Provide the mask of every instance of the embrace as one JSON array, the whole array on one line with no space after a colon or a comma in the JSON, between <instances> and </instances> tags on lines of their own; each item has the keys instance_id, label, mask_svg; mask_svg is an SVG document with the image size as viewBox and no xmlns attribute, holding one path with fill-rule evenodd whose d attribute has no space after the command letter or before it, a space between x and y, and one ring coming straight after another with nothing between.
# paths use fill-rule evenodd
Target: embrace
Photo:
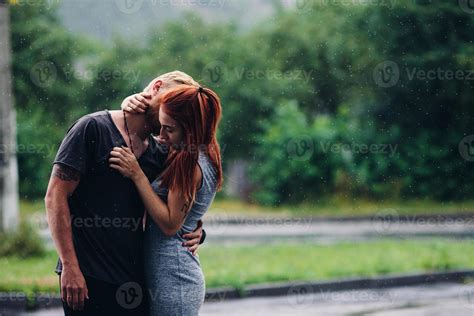
<instances>
[{"instance_id":1,"label":"embrace","mask_svg":"<svg viewBox=\"0 0 474 316\"><path fill-rule=\"evenodd\" d=\"M222 187L223 180L220 149L216 136L221 114L220 98L211 90L202 87L188 75L179 70L161 75L150 82L143 92L127 97L123 102L120 110L104 111L88 114L76 121L68 131L56 155L45 199L48 221L59 257L56 267L65 315L197 315L204 300L205 284L197 250L205 237L201 219L209 208L216 194Z\"/></svg>"}]
</instances>

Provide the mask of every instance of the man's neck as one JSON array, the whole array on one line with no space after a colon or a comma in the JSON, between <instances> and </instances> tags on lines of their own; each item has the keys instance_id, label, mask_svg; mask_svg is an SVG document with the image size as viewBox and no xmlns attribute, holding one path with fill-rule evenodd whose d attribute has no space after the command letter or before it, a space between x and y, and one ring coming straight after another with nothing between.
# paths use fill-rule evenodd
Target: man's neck
<instances>
[{"instance_id":1,"label":"man's neck","mask_svg":"<svg viewBox=\"0 0 474 316\"><path fill-rule=\"evenodd\" d=\"M125 113L126 121L130 135L135 135L141 139L141 140L145 141L151 133L151 129L146 123L145 116L142 114L131 114ZM122 115L122 120L123 118L123 113ZM125 126L125 122L124 120L124 124Z\"/></svg>"}]
</instances>

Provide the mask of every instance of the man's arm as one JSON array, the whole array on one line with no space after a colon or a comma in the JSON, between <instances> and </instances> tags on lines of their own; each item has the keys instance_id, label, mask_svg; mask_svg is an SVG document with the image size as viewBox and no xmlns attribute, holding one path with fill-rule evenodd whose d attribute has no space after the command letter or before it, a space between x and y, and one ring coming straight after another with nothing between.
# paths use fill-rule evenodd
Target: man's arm
<instances>
[{"instance_id":1,"label":"man's arm","mask_svg":"<svg viewBox=\"0 0 474 316\"><path fill-rule=\"evenodd\" d=\"M48 222L55 245L63 266L63 270L61 274L61 291L62 299L74 310L82 310L84 303L84 299L88 297L88 290L82 273L80 270L72 239L71 219L68 198L73 193L80 181L80 173L73 168L60 164L54 164L52 173L45 198L45 203Z\"/></svg>"},{"instance_id":2,"label":"man's arm","mask_svg":"<svg viewBox=\"0 0 474 316\"><path fill-rule=\"evenodd\" d=\"M197 253L198 247L202 244L203 244L206 237L206 233L204 229L202 228L203 224L202 220L199 220L196 228L193 232L185 234L182 237L189 240L183 243L183 246L188 248L188 250L194 255L198 254Z\"/></svg>"}]
</instances>

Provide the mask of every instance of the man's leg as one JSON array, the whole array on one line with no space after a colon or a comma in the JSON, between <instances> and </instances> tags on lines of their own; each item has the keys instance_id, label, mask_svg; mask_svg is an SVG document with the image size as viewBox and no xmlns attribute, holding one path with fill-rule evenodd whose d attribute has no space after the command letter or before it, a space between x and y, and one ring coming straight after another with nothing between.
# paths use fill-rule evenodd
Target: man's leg
<instances>
[{"instance_id":1,"label":"man's leg","mask_svg":"<svg viewBox=\"0 0 474 316\"><path fill-rule=\"evenodd\" d=\"M80 311L75 311L67 305L67 303L63 301L63 308L66 316L81 316L85 315L98 316L102 316L112 314L115 316L130 315L148 315L148 309L146 303L146 295L143 295L142 302L137 307L136 304L131 305L127 305L125 301L123 303L121 297L117 296L118 286L89 277L84 276L87 283L89 299L86 299L84 305L84 309Z\"/></svg>"},{"instance_id":2,"label":"man's leg","mask_svg":"<svg viewBox=\"0 0 474 316\"><path fill-rule=\"evenodd\" d=\"M103 316L103 309L102 305L107 296L106 290L103 285L101 281L88 277L84 276L87 286L89 299L85 299L84 303L84 307L82 310L78 310L74 311L71 307L68 306L67 302L62 301L64 312L66 316L80 316L84 315L99 316ZM59 276L59 285L61 290L61 276Z\"/></svg>"}]
</instances>

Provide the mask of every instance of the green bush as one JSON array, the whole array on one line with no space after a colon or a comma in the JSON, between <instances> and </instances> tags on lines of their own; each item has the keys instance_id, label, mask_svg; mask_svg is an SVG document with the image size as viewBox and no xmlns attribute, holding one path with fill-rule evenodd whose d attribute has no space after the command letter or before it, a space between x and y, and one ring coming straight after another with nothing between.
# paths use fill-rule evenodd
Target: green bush
<instances>
[{"instance_id":1,"label":"green bush","mask_svg":"<svg viewBox=\"0 0 474 316\"><path fill-rule=\"evenodd\" d=\"M31 225L24 223L22 223L17 231L12 233L0 233L0 257L9 256L16 256L21 258L36 257L41 257L45 255L46 251L40 237Z\"/></svg>"}]
</instances>

